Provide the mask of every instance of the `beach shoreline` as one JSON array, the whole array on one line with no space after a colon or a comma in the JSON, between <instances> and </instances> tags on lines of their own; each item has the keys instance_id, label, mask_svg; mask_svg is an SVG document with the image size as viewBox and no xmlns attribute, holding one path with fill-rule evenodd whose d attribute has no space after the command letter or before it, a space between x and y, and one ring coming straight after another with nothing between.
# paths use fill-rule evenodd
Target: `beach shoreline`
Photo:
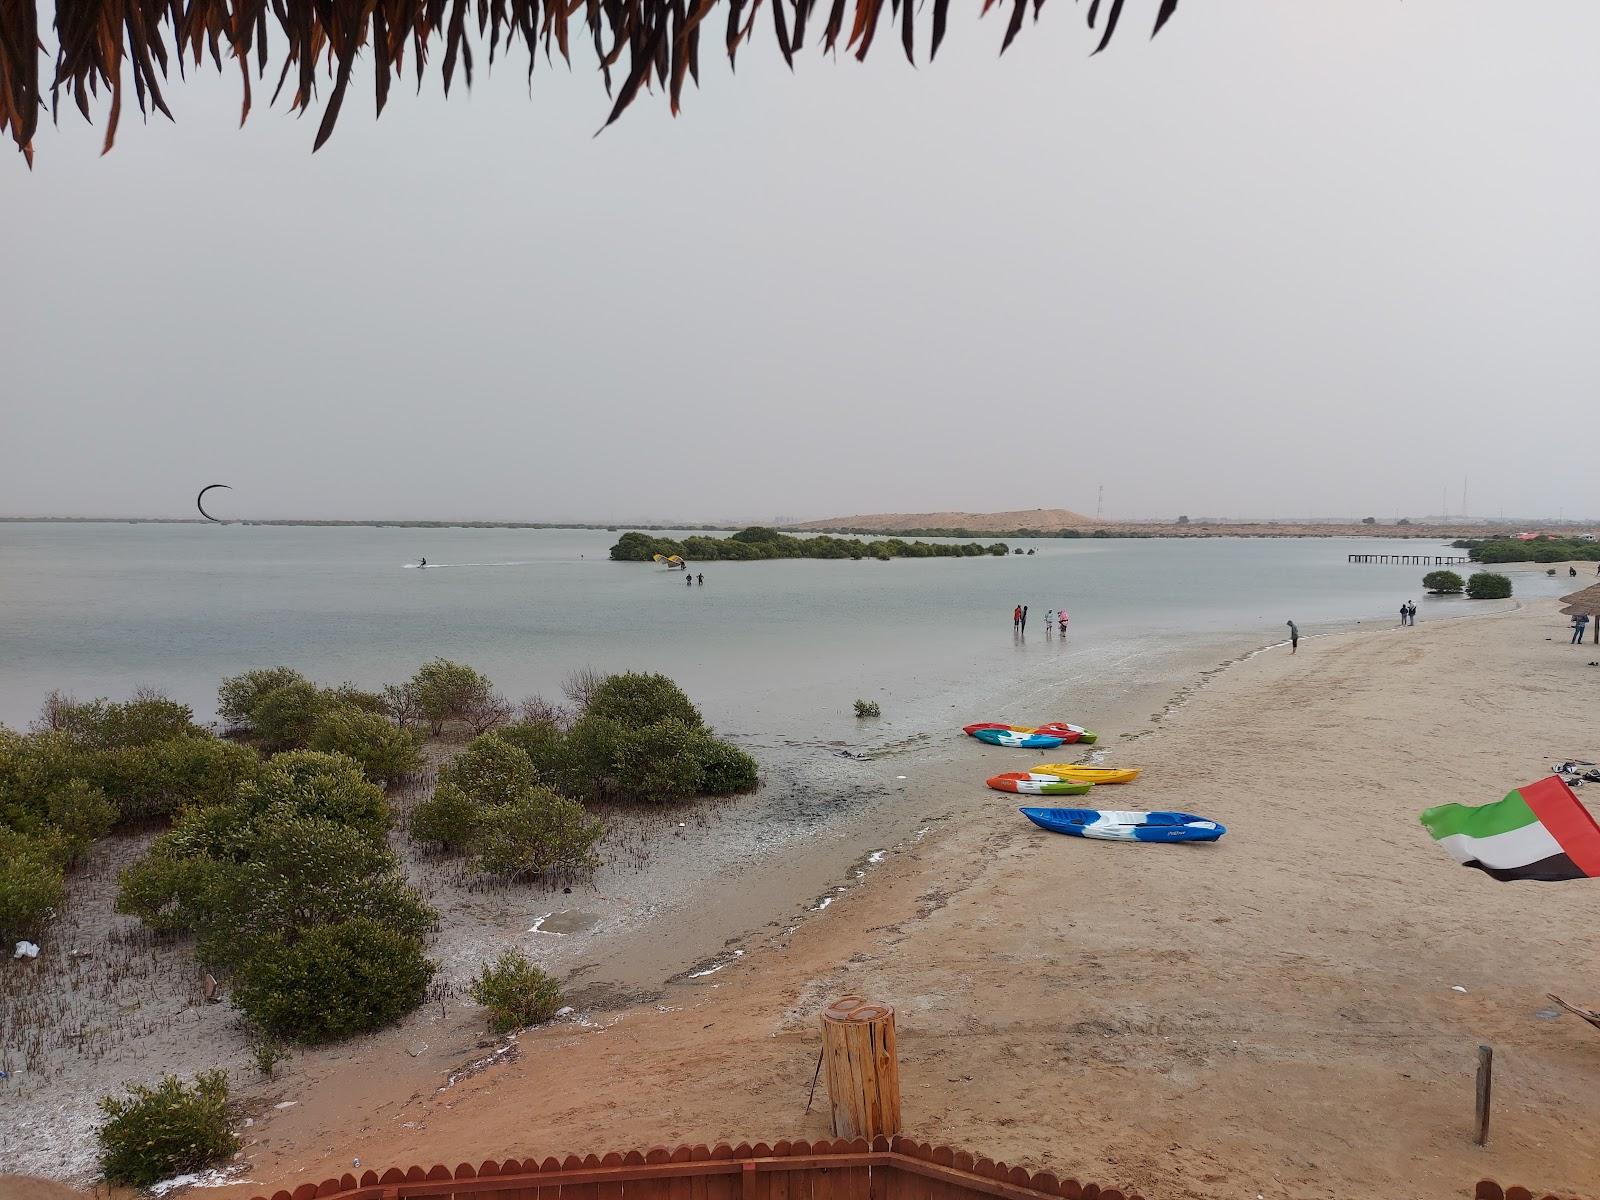
<instances>
[{"instance_id":1,"label":"beach shoreline","mask_svg":"<svg viewBox=\"0 0 1600 1200\"><path fill-rule=\"evenodd\" d=\"M356 1051L344 1070L285 1083L300 1100L265 1123L247 1149L254 1181L224 1190L234 1196L336 1174L350 1153L371 1164L474 1160L498 1154L597 1150L680 1141L824 1135L825 1117L801 1112L815 1052L815 1015L833 994L854 990L898 1006L908 1130L918 1136L1159 1196L1344 1196L1402 1189L1416 1196L1461 1196L1482 1176L1562 1191L1591 1184L1600 1106L1588 1084L1600 1063L1600 1039L1574 1018L1545 1018L1545 991L1593 1003L1600 960L1586 934L1591 898L1582 886L1500 885L1451 864L1422 835L1415 814L1435 802L1485 803L1587 745L1583 716L1550 702L1583 665L1562 643L1560 615L1544 601L1456 622L1340 634L1242 660L1133 744L1147 773L1125 803L1197 809L1230 825L1230 837L1211 849L1097 845L1043 835L1017 819L953 822L887 857L879 873L787 939L659 1002L525 1034L494 1065L401 1098ZM1487 1149L1471 1145L1471 1070L1481 1041L1502 1054L1495 1132Z\"/></svg>"},{"instance_id":2,"label":"beach shoreline","mask_svg":"<svg viewBox=\"0 0 1600 1200\"><path fill-rule=\"evenodd\" d=\"M1124 881L1112 862L1148 885L1162 866L1203 860L1170 857L1172 849L1109 849L1036 834L980 784L985 774L1027 766L1017 754L955 738L908 770L894 753L869 763L883 775L906 774L907 803L863 807L854 819L823 825L752 882L749 862L695 892L692 919L668 910L560 961L574 972L575 1014L509 1041L485 1038L473 1008L457 995L444 1010L424 1009L399 1028L297 1057L277 1080L244 1084L247 1176L264 1186L234 1186L234 1195L336 1174L345 1147L367 1164L475 1160L510 1150L585 1151L686 1139L818 1136L826 1129L782 1102L812 1052L814 1013L838 990L867 991L900 1006L912 1133L1154 1194L1230 1195L1271 1181L1203 1165L1190 1152L1216 1135L1193 1111L1168 1165L1110 1148L1109 1131L1063 1151L1054 1117L1029 1116L1031 1104L1060 1105L1022 1049L984 1067L946 1043L965 1028L1030 1029L1062 1049L1075 1087L1108 1087L1117 1107L1141 1108L1139 1063L1158 1041L1201 1044L1148 1064L1159 1095L1179 1079L1203 1088L1210 1072L1235 1087L1260 1088L1251 1054L1219 1047L1186 1002L1171 1013L1159 962L1190 963L1197 951L1127 928L1127 912L1100 908ZM1202 735L1207 764L1198 773L1186 758L1196 732L1238 710L1260 723L1284 671L1364 652L1382 660L1427 649L1447 685L1470 693L1472 652L1487 625L1557 625L1549 600L1405 629L1371 623L1306 639L1295 657L1256 638L1189 646L1171 680L1130 690L1104 723L1096 757L1146 765L1146 779L1113 795L1117 805L1196 809L1231 826L1224 851L1253 836L1228 804L1193 795L1184 781L1214 778L1228 740ZM1080 921L1057 910L1085 902L1066 875L1062 898L1038 890L1040 856L1060 857L1097 878ZM1196 1001L1237 1001L1238 981L1179 965L1196 979ZM1382 693L1343 674L1318 703L1342 710ZM1465 886L1443 857L1423 843L1414 868L1451 892ZM1189 914L1176 927L1205 945L1241 918L1218 906L1210 929ZM927 1104L945 1060L971 1105ZM1025 1086L1018 1095L981 1073L1015 1060ZM1267 773L1302 770L1311 747L1289 744ZM1575 1187L1580 1177L1499 1171L1505 1179ZM997 1020L971 1011L983 986L999 986ZM1013 903L1047 914L1037 934L1005 909ZM1533 774L1457 798L1480 804L1537 775ZM1086 1010L1059 1016L1052 1001L1088 989ZM1321 1195L1317 1172L1303 1172L1291 1195ZM1409 818L1438 798L1421 775ZM1085 926L1116 949L1074 947ZM1582 1003L1594 1000L1576 975L1561 983ZM1257 1144L1251 1153L1263 1169L1283 1166ZM1342 1164L1336 1179L1378 1186ZM1097 1124L1070 1102L1073 1124ZM1251 906L1271 912L1270 887ZM1242 790L1258 795L1264 783L1244 780ZM505 1106L529 1118L507 1124ZM1033 944L1048 929L1060 944ZM1570 911L1560 888L1547 895ZM1505 889L1475 897L1494 904ZM629 962L622 977L606 965ZM1203 894L1215 880L1192 881Z\"/></svg>"}]
</instances>

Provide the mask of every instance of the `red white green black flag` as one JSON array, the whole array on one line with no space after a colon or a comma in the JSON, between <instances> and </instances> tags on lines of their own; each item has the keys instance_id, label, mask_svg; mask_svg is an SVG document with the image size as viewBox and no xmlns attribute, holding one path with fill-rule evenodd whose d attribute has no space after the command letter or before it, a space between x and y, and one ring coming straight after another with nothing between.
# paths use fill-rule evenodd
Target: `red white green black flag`
<instances>
[{"instance_id":1,"label":"red white green black flag","mask_svg":"<svg viewBox=\"0 0 1600 1200\"><path fill-rule=\"evenodd\" d=\"M1527 880L1546 881L1600 877L1600 825L1561 778L1553 776L1512 792L1499 802L1478 807L1447 804L1424 811L1420 819L1438 844L1463 865L1474 867L1501 881Z\"/></svg>"}]
</instances>

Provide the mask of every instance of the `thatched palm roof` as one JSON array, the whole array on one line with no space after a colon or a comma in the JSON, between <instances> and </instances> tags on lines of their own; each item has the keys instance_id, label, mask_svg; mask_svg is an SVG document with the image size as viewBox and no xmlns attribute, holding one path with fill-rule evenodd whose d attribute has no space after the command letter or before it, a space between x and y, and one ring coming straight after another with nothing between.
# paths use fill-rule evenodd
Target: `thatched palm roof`
<instances>
[{"instance_id":1,"label":"thatched palm roof","mask_svg":"<svg viewBox=\"0 0 1600 1200\"><path fill-rule=\"evenodd\" d=\"M1583 614L1595 618L1600 618L1600 584L1596 584L1579 591L1562 597L1564 604L1562 612L1567 615Z\"/></svg>"},{"instance_id":2,"label":"thatched palm roof","mask_svg":"<svg viewBox=\"0 0 1600 1200\"><path fill-rule=\"evenodd\" d=\"M251 64L261 78L274 58L283 62L273 96L289 85L295 110L312 107L320 63L330 86L313 149L327 141L339 114L358 54L369 53L374 67L377 112L381 113L392 81L404 75L408 48L419 83L430 52L442 52L441 76L447 94L458 68L470 86L475 53L487 42L489 62L516 41L524 44L530 76L538 49L570 60L571 42L580 36L591 42L613 104L608 125L653 81L667 94L675 114L686 75L697 79L701 32L719 25L728 57L753 37L763 0L529 0L55 0L57 51L46 100L41 75L40 0L0 0L0 133L8 133L32 163L32 140L42 111L57 115L63 93L92 121L91 98L110 92L104 148L110 149L123 105L125 76L131 79L138 107L172 116L162 93L174 60L181 75L187 56L198 66L208 56L220 70L225 56L235 59L241 73L244 117L252 106ZM831 52L840 40L863 60L883 25L894 29L908 59L915 61L918 23L928 25L924 43L931 61L944 35L950 0L927 0L920 12L910 0L773 0L769 0L773 36L789 64L821 20L815 44ZM1096 52L1106 46L1116 29L1126 0L1089 0L1086 20L1101 33ZM1035 16L1045 0L983 0L982 12L1010 6L1001 50L1017 36L1031 2ZM1180 0L1159 0L1155 32L1173 15Z\"/></svg>"}]
</instances>

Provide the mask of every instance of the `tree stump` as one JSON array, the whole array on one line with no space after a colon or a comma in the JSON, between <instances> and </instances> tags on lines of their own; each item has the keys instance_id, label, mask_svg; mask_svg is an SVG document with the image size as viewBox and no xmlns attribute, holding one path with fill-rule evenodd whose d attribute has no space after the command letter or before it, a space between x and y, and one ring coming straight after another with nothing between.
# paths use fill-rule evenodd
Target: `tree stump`
<instances>
[{"instance_id":1,"label":"tree stump","mask_svg":"<svg viewBox=\"0 0 1600 1200\"><path fill-rule=\"evenodd\" d=\"M846 1138L894 1137L901 1129L900 1092L893 1009L888 1005L871 1003L855 995L839 998L822 1015L823 1054L834 1136Z\"/></svg>"}]
</instances>

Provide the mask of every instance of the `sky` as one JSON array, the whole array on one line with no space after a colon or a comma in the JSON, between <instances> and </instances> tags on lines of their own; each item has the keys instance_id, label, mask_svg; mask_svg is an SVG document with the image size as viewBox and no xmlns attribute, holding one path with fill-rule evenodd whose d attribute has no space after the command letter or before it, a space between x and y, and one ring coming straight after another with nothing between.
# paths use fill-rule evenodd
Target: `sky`
<instances>
[{"instance_id":1,"label":"sky","mask_svg":"<svg viewBox=\"0 0 1600 1200\"><path fill-rule=\"evenodd\" d=\"M353 92L330 144L312 156L316 119L259 104L241 131L236 74L204 71L168 88L177 123L127 112L111 155L70 108L36 137L37 166L0 155L0 515L189 516L199 485L228 482L215 507L228 518L774 521L885 511L1070 509L1112 517L1428 515L1476 515L1600 517L1592 448L1600 306L1599 4L1573 0L1514 6L1488 0L1187 0L1159 39L1146 39L1156 0L1131 0L1115 43L1097 57L1080 7L1052 0L1001 59L1006 12L959 5L937 63L911 68L889 40L864 64L807 52L788 72L768 36L741 51L737 76L709 53L677 119L652 95L597 137L609 106L591 58L536 72L530 97L520 57L442 98L436 73L373 120L369 91Z\"/></svg>"}]
</instances>

